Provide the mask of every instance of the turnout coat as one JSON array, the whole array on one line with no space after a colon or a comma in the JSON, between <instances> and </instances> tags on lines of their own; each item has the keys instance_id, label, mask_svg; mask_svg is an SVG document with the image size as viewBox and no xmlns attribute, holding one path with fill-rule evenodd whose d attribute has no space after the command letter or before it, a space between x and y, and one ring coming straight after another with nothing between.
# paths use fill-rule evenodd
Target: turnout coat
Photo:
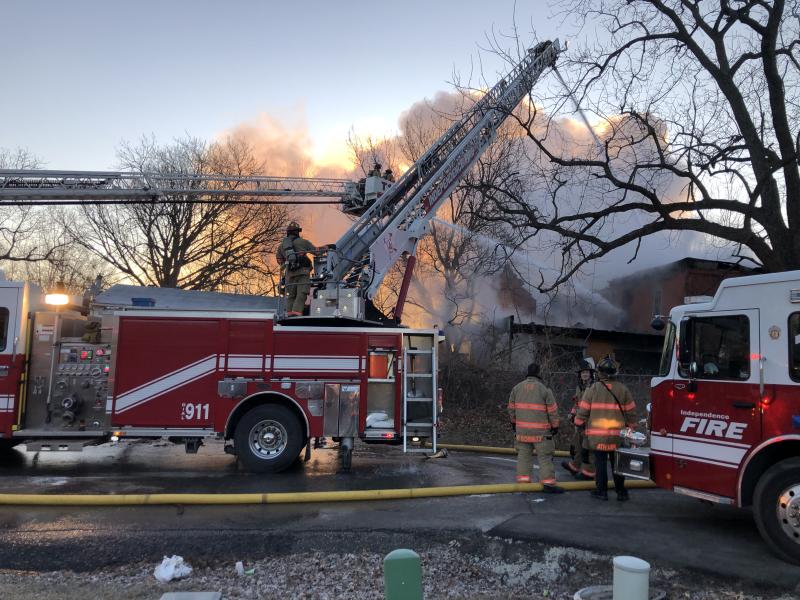
<instances>
[{"instance_id":1,"label":"turnout coat","mask_svg":"<svg viewBox=\"0 0 800 600\"><path fill-rule=\"evenodd\" d=\"M556 401L552 392L540 379L533 377L528 377L523 381L517 384L511 391L508 405L509 417L516 427L516 442L535 443L542 442L545 436L551 436L551 429L560 427Z\"/></svg>"},{"instance_id":2,"label":"turnout coat","mask_svg":"<svg viewBox=\"0 0 800 600\"><path fill-rule=\"evenodd\" d=\"M590 449L602 451L615 451L619 446L621 441L619 433L623 427L636 427L636 406L630 393L625 385L615 380L605 379L595 383L585 391L579 403L575 421L577 427L586 426L585 434Z\"/></svg>"}]
</instances>

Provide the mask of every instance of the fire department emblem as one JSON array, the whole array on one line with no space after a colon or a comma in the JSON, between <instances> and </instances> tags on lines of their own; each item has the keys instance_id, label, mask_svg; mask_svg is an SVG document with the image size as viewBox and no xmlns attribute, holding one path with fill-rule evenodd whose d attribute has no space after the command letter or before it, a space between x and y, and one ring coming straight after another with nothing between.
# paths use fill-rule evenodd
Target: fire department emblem
<instances>
[{"instance_id":1,"label":"fire department emblem","mask_svg":"<svg viewBox=\"0 0 800 600\"><path fill-rule=\"evenodd\" d=\"M774 325L769 328L768 332L771 339L776 340L780 337L781 330L780 327Z\"/></svg>"}]
</instances>

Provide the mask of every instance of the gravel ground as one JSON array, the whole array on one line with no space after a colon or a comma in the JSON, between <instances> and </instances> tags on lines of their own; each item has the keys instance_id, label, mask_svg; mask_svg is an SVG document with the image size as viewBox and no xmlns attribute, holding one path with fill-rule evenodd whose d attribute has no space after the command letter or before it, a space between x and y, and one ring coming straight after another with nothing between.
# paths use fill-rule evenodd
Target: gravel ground
<instances>
[{"instance_id":1,"label":"gravel ground","mask_svg":"<svg viewBox=\"0 0 800 600\"><path fill-rule=\"evenodd\" d=\"M194 570L187 579L160 585L153 577L154 564L139 563L97 572L39 572L0 571L0 597L6 600L85 600L89 598L122 598L155 600L168 591L221 591L225 599L283 598L314 599L373 599L383 597L382 555L370 552L341 554L312 552L245 562L245 569L255 569L252 575L236 576L234 564L209 562L193 563L190 557L185 557ZM447 543L433 544L421 551L426 599L571 599L575 591L589 585L609 583L611 578L610 557L568 548L536 546L491 538L456 538ZM798 596L774 590L756 590L745 585L719 581L690 572L656 569L651 574L651 586L668 591L668 598L690 600L789 600Z\"/></svg>"}]
</instances>

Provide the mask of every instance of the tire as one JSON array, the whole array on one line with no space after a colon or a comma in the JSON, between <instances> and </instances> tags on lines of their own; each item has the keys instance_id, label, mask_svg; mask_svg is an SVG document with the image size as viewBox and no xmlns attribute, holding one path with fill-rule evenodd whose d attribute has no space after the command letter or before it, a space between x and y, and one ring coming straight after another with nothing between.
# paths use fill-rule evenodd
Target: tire
<instances>
[{"instance_id":1,"label":"tire","mask_svg":"<svg viewBox=\"0 0 800 600\"><path fill-rule=\"evenodd\" d=\"M289 408L279 405L261 405L251 409L245 413L237 425L234 436L234 445L240 462L250 471L262 473L274 473L282 471L289 467L297 458L304 445L305 438L300 421Z\"/></svg>"},{"instance_id":2,"label":"tire","mask_svg":"<svg viewBox=\"0 0 800 600\"><path fill-rule=\"evenodd\" d=\"M795 564L800 564L800 458L792 458L781 461L769 468L760 478L755 488L753 510L757 526L760 533L772 552L785 561Z\"/></svg>"}]
</instances>

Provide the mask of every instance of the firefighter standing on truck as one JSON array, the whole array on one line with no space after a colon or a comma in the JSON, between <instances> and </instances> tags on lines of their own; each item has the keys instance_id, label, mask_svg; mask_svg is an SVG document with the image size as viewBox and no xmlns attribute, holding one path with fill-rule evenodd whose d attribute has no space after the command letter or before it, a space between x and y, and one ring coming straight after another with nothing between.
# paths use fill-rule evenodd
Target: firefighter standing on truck
<instances>
[{"instance_id":1,"label":"firefighter standing on truck","mask_svg":"<svg viewBox=\"0 0 800 600\"><path fill-rule=\"evenodd\" d=\"M526 379L513 388L509 397L508 408L510 419L515 432L516 447L518 453L516 482L521 483L531 483L532 457L534 449L538 457L539 465L539 479L545 492L560 493L565 490L557 485L553 460L555 445L552 437L558 432L559 422L556 403L553 393L540 379L540 368L538 364L533 363L528 366Z\"/></svg>"},{"instance_id":2,"label":"firefighter standing on truck","mask_svg":"<svg viewBox=\"0 0 800 600\"><path fill-rule=\"evenodd\" d=\"M301 316L310 290L310 275L312 267L312 263L307 254L318 252L318 248L309 241L300 237L301 227L296 221L292 221L287 225L286 236L279 246L276 253L278 264L283 267L287 316Z\"/></svg>"},{"instance_id":3,"label":"firefighter standing on truck","mask_svg":"<svg viewBox=\"0 0 800 600\"><path fill-rule=\"evenodd\" d=\"M593 498L607 500L608 477L607 470L609 461L613 472L613 460L614 452L621 443L620 430L626 427L636 428L636 407L628 388L616 379L618 364L609 356L600 361L597 366L599 381L593 384L584 394L579 404L575 422L577 427L584 428L590 449L594 451L595 481L597 488L590 493ZM630 498L628 492L624 487L624 476L613 474L613 479L618 501L626 501Z\"/></svg>"},{"instance_id":4,"label":"firefighter standing on truck","mask_svg":"<svg viewBox=\"0 0 800 600\"><path fill-rule=\"evenodd\" d=\"M576 479L583 480L594 480L595 476L593 457L588 445L588 441L582 429L575 427L571 445L572 460L562 462L562 466L573 474ZM573 404L569 416L570 422L574 425L579 403L584 393L594 383L594 360L590 357L581 359L578 368L578 383L572 399Z\"/></svg>"}]
</instances>

